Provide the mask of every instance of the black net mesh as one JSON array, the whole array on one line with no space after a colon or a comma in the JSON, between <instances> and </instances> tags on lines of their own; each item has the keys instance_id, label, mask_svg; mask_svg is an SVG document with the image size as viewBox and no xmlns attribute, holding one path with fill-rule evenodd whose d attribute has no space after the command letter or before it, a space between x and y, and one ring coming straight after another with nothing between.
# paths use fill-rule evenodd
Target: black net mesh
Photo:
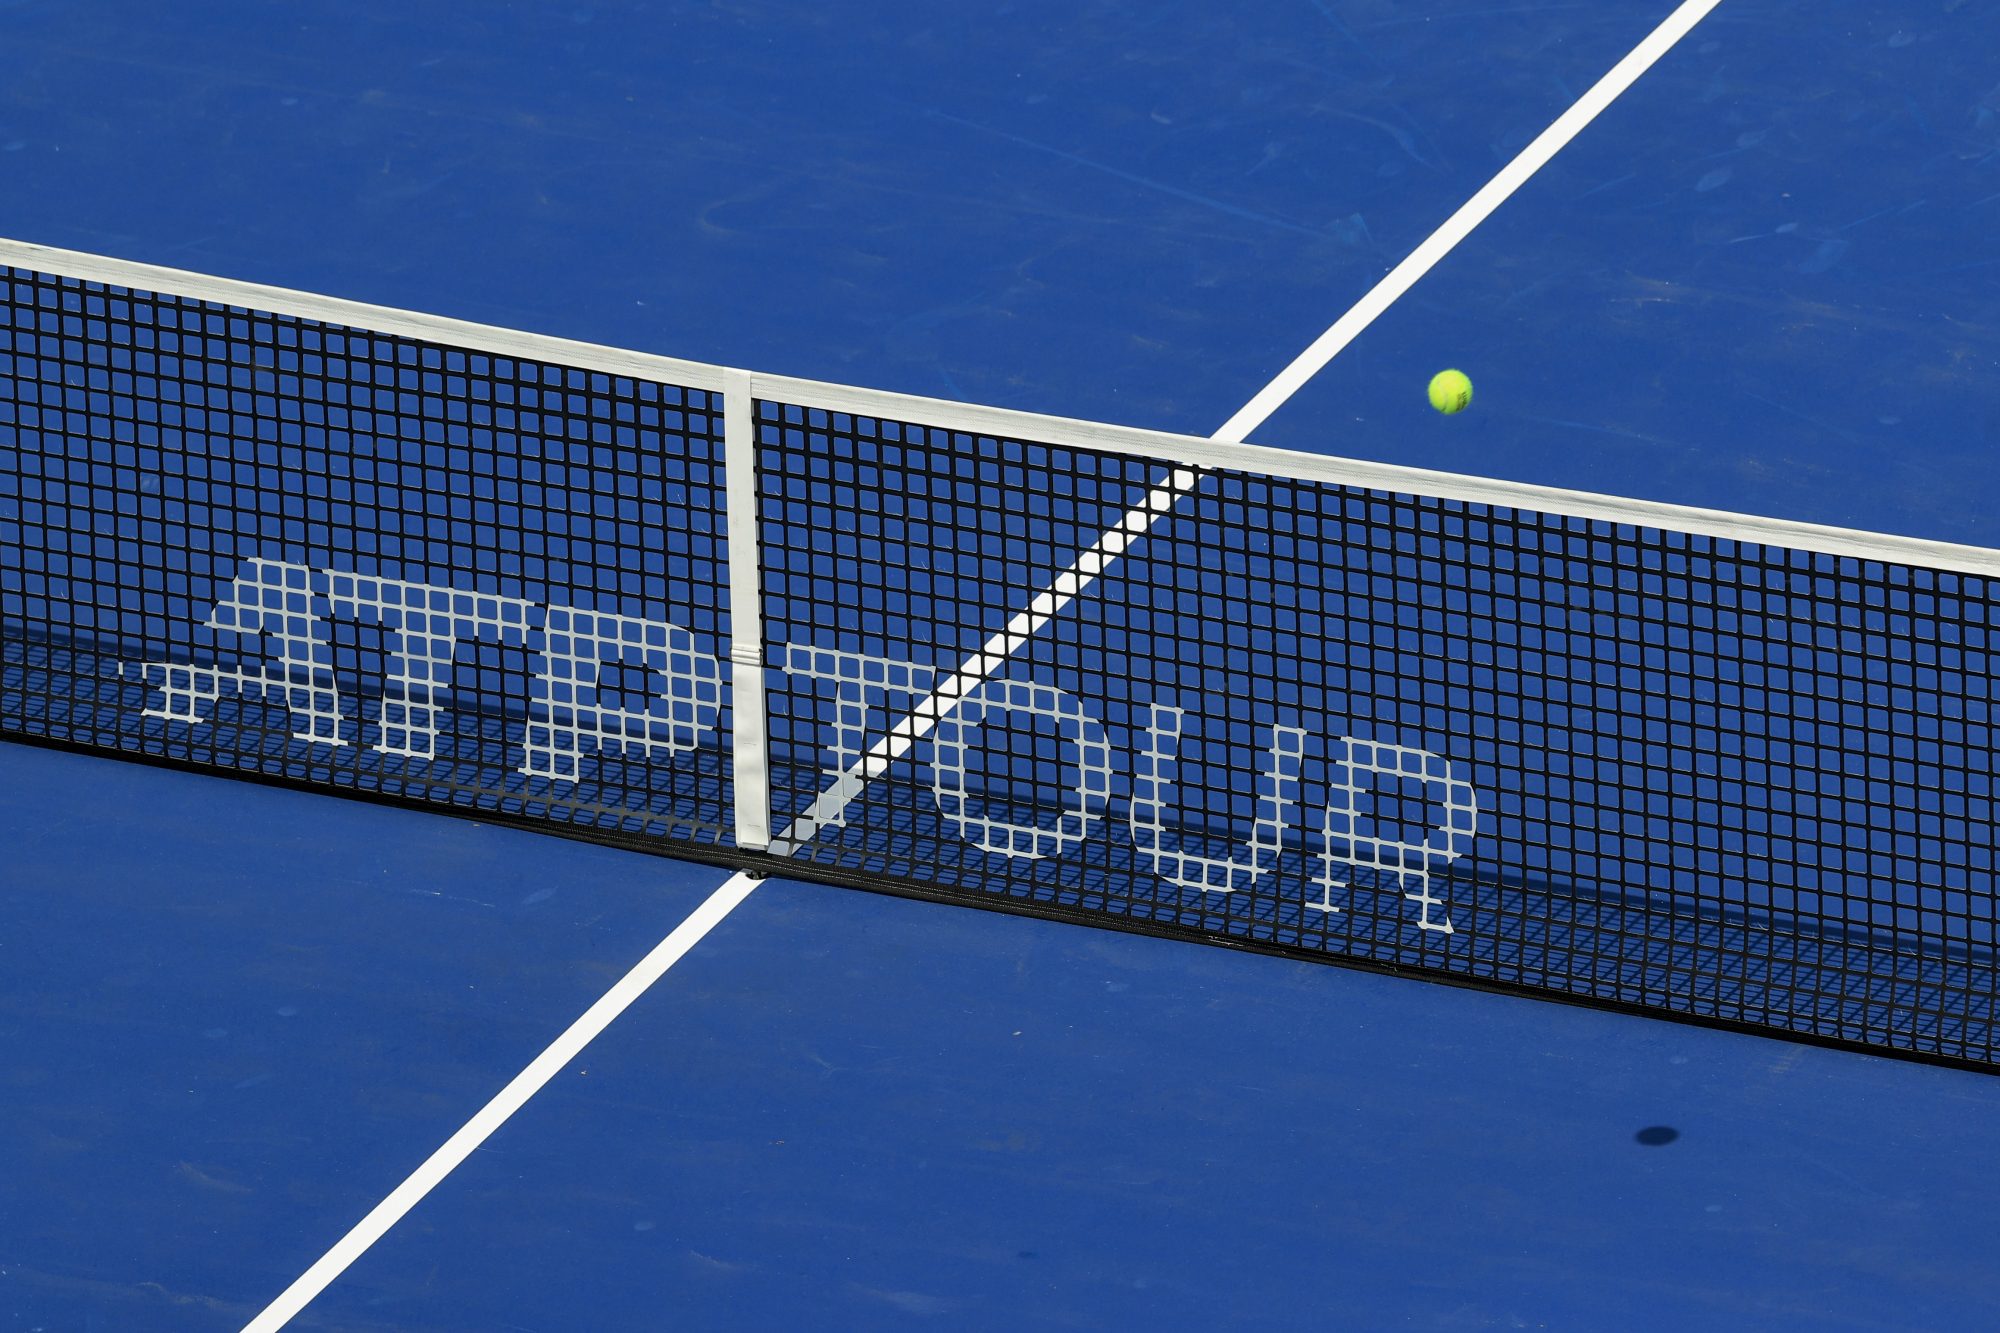
<instances>
[{"instance_id":1,"label":"black net mesh","mask_svg":"<svg viewBox=\"0 0 2000 1333\"><path fill-rule=\"evenodd\" d=\"M0 267L0 733L529 823L584 836L931 896L1428 974L1981 1065L1994 1065L1993 589L1983 577L1538 513L758 402L752 405L774 854L736 847L722 401L703 389Z\"/></svg>"},{"instance_id":2,"label":"black net mesh","mask_svg":"<svg viewBox=\"0 0 2000 1333\"><path fill-rule=\"evenodd\" d=\"M723 755L726 594L722 540L720 405L703 392L166 296L0 268L0 725L12 733L586 830L706 844L724 841L731 795Z\"/></svg>"},{"instance_id":3,"label":"black net mesh","mask_svg":"<svg viewBox=\"0 0 2000 1333\"><path fill-rule=\"evenodd\" d=\"M1993 1059L1992 588L1980 578L1451 501L1219 470L1195 477L1175 508L997 668L986 661L929 734L830 804L821 797L1098 540L1174 476L1162 462L761 403L758 414L771 705L775 828L793 825L800 860L976 898L1009 899L1282 948L1980 1062Z\"/></svg>"}]
</instances>

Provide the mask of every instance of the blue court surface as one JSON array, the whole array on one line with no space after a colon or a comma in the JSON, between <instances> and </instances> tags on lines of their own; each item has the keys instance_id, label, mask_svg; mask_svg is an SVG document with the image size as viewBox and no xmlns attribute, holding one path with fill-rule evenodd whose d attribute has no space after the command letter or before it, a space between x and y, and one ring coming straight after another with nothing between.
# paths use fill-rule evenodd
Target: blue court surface
<instances>
[{"instance_id":1,"label":"blue court surface","mask_svg":"<svg viewBox=\"0 0 2000 1333\"><path fill-rule=\"evenodd\" d=\"M1994 1322L1998 1079L1984 1075L1243 953L768 878L294 1318L296 1329L516 1330L848 1327L1985 1328ZM1192 434L1211 433L1674 10L1661 2L1442 6L1369 0L956 4L137 4L0 0L0 236L722 364ZM0 1328L233 1330L254 1319L728 879L729 872L445 817L6 743L0 771ZM2000 98L1992 63L2000 16L1975 0L1723 1L1253 435L1262 444L1981 545L2000 545ZM1422 387L1445 364L1467 369L1479 396L1463 417L1432 414Z\"/></svg>"}]
</instances>

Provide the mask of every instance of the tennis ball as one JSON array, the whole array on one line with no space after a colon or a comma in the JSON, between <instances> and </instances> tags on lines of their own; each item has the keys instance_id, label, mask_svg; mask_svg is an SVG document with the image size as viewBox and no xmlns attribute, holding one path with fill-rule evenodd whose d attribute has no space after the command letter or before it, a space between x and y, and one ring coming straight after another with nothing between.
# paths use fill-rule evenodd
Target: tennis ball
<instances>
[{"instance_id":1,"label":"tennis ball","mask_svg":"<svg viewBox=\"0 0 2000 1333\"><path fill-rule=\"evenodd\" d=\"M1472 397L1472 383L1465 374L1455 369L1446 369L1436 374L1429 383L1428 392L1430 404L1440 413L1450 415L1463 411L1470 404Z\"/></svg>"}]
</instances>

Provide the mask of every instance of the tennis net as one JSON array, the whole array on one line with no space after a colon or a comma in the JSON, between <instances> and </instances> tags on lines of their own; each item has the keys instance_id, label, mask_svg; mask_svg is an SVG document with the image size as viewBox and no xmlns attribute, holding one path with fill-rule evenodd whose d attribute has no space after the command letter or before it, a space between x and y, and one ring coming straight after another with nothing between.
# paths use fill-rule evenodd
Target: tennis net
<instances>
[{"instance_id":1,"label":"tennis net","mask_svg":"<svg viewBox=\"0 0 2000 1333\"><path fill-rule=\"evenodd\" d=\"M0 253L0 733L425 806L731 864L1640 1010L1978 1066L1994 1065L1993 553L947 404L614 351L8 243Z\"/></svg>"}]
</instances>

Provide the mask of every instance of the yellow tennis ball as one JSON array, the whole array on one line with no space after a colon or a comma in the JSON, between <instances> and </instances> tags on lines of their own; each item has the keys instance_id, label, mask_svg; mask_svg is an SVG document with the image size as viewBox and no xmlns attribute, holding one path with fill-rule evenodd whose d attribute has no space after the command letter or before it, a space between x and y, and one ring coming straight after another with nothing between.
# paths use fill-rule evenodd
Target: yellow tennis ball
<instances>
[{"instance_id":1,"label":"yellow tennis ball","mask_svg":"<svg viewBox=\"0 0 2000 1333\"><path fill-rule=\"evenodd\" d=\"M1436 374L1429 383L1428 392L1430 404L1440 413L1450 415L1463 411L1470 404L1472 397L1472 383L1465 374L1455 369L1446 369Z\"/></svg>"}]
</instances>

